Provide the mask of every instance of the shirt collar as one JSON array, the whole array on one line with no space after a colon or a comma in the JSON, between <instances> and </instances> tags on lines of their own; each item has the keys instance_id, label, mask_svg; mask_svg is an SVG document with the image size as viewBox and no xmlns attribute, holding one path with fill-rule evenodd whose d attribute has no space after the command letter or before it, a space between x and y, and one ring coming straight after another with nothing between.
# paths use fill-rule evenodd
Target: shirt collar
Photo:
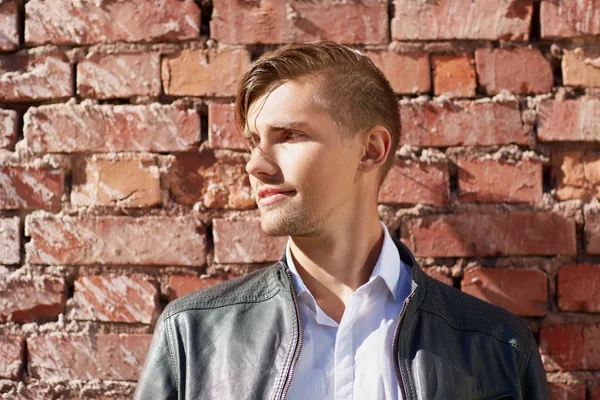
<instances>
[{"instance_id":1,"label":"shirt collar","mask_svg":"<svg viewBox=\"0 0 600 400\"><path fill-rule=\"evenodd\" d=\"M386 226L380 221L381 228L384 234L384 242L379 257L367 284L378 278L382 279L393 296L396 301L397 296L397 291L400 274L400 266L401 262L398 250L392 239ZM304 284L295 266L291 253L291 239L288 239L286 247L286 260L291 273L292 277L298 296L304 292L310 293Z\"/></svg>"}]
</instances>

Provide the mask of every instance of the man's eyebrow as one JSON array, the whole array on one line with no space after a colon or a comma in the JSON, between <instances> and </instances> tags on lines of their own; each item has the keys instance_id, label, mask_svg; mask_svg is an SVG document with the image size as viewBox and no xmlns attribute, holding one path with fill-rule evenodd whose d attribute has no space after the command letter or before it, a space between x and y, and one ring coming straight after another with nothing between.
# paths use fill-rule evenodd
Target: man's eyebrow
<instances>
[{"instance_id":1,"label":"man's eyebrow","mask_svg":"<svg viewBox=\"0 0 600 400\"><path fill-rule=\"evenodd\" d=\"M273 123L266 126L267 132L274 132L293 129L299 129L307 127L309 125L308 122L300 121L277 121ZM244 131L244 137L250 137L257 134L252 131L246 125L246 129Z\"/></svg>"}]
</instances>

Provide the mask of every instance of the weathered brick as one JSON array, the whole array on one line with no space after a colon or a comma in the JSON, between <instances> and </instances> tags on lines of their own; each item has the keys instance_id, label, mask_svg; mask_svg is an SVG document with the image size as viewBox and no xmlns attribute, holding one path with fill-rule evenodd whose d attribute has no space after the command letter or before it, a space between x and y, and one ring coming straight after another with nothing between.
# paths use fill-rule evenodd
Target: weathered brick
<instances>
[{"instance_id":1,"label":"weathered brick","mask_svg":"<svg viewBox=\"0 0 600 400\"><path fill-rule=\"evenodd\" d=\"M72 83L72 71L71 66L64 56L60 55L2 55L0 59L0 101L20 102L24 101L56 99L69 97L73 96Z\"/></svg>"},{"instance_id":2,"label":"weathered brick","mask_svg":"<svg viewBox=\"0 0 600 400\"><path fill-rule=\"evenodd\" d=\"M552 177L557 187L556 195L559 200L581 199L586 200L590 200L594 198L600 198L600 152L560 152L552 154Z\"/></svg>"},{"instance_id":3,"label":"weathered brick","mask_svg":"<svg viewBox=\"0 0 600 400\"><path fill-rule=\"evenodd\" d=\"M600 400L600 385L594 385L594 386L590 391L590 395L589 399L592 400Z\"/></svg>"},{"instance_id":4,"label":"weathered brick","mask_svg":"<svg viewBox=\"0 0 600 400\"><path fill-rule=\"evenodd\" d=\"M568 265L562 266L559 270L557 280L557 289L558 305L561 310L570 311L593 312L600 312L600 297L596 294L600 293L600 266L586 265L581 265Z\"/></svg>"},{"instance_id":5,"label":"weathered brick","mask_svg":"<svg viewBox=\"0 0 600 400\"><path fill-rule=\"evenodd\" d=\"M179 265L199 266L205 264L206 242L204 233L200 233L201 223L188 216L184 217L143 217L139 218L127 217L73 217L69 216L59 217L31 214L26 217L26 235L31 236L31 241L25 245L27 262L35 264L96 264Z\"/></svg>"},{"instance_id":6,"label":"weathered brick","mask_svg":"<svg viewBox=\"0 0 600 400\"><path fill-rule=\"evenodd\" d=\"M459 199L463 202L516 202L537 203L541 201L542 193L542 163L535 160L522 160L512 164L500 162L492 159L486 160L466 160L462 159L457 162L458 168L459 190Z\"/></svg>"},{"instance_id":7,"label":"weathered brick","mask_svg":"<svg viewBox=\"0 0 600 400\"><path fill-rule=\"evenodd\" d=\"M117 158L99 155L76 160L73 165L71 201L76 206L115 206L129 208L154 207L161 204L160 185L160 179L157 161L154 156L146 155L135 157L124 156Z\"/></svg>"},{"instance_id":8,"label":"weathered brick","mask_svg":"<svg viewBox=\"0 0 600 400\"><path fill-rule=\"evenodd\" d=\"M51 380L69 380L76 379L89 380L93 379L108 380L137 380L151 341L151 334L109 334L97 334L91 337L68 335L47 335L27 338L27 351L28 372L34 379Z\"/></svg>"},{"instance_id":9,"label":"weathered brick","mask_svg":"<svg viewBox=\"0 0 600 400\"><path fill-rule=\"evenodd\" d=\"M63 193L64 183L64 175L63 171L50 168L30 165L5 165L0 167L0 209L10 210L13 209L44 209L54 211L59 211L61 204L61 197Z\"/></svg>"},{"instance_id":10,"label":"weathered brick","mask_svg":"<svg viewBox=\"0 0 600 400\"><path fill-rule=\"evenodd\" d=\"M498 269L486 268L466 271L462 283L462 290L467 293L506 309L515 314L523 316L546 316L548 304L547 275L542 271L530 269Z\"/></svg>"},{"instance_id":11,"label":"weathered brick","mask_svg":"<svg viewBox=\"0 0 600 400\"><path fill-rule=\"evenodd\" d=\"M70 153L78 152L149 151L157 152L188 151L196 147L200 140L200 118L194 110L182 109L176 106L153 104L148 106L142 105L95 105L86 103L75 105L47 105L29 108L24 118L24 134L29 148L35 153L61 152Z\"/></svg>"},{"instance_id":12,"label":"weathered brick","mask_svg":"<svg viewBox=\"0 0 600 400\"><path fill-rule=\"evenodd\" d=\"M202 289L204 289L216 285L236 277L232 274L224 274L222 275L218 275L202 278L191 275L174 275L169 277L168 286L168 291L169 301L172 301L178 298Z\"/></svg>"},{"instance_id":13,"label":"weathered brick","mask_svg":"<svg viewBox=\"0 0 600 400\"><path fill-rule=\"evenodd\" d=\"M31 277L14 273L0 278L0 322L11 321L19 323L26 323L36 321L42 321L55 319L58 315L64 311L66 299L66 291L64 279L60 278L37 276Z\"/></svg>"},{"instance_id":14,"label":"weathered brick","mask_svg":"<svg viewBox=\"0 0 600 400\"><path fill-rule=\"evenodd\" d=\"M165 0L151 1L141 0L119 1L105 1L87 0L66 2L62 0L33 0L26 3L25 42L26 46L36 46L45 44L74 45L115 42L137 42L178 41L198 38L200 29L200 11L197 5L192 1Z\"/></svg>"},{"instance_id":15,"label":"weathered brick","mask_svg":"<svg viewBox=\"0 0 600 400\"><path fill-rule=\"evenodd\" d=\"M573 37L594 36L600 34L600 3L598 0L580 1L564 1L542 0L540 10L541 36L544 38L566 38Z\"/></svg>"},{"instance_id":16,"label":"weathered brick","mask_svg":"<svg viewBox=\"0 0 600 400\"><path fill-rule=\"evenodd\" d=\"M518 104L508 103L438 102L432 101L422 104L414 103L402 105L400 109L402 122L400 143L418 146L479 146L514 143L525 145L528 141L527 137L523 130Z\"/></svg>"},{"instance_id":17,"label":"weathered brick","mask_svg":"<svg viewBox=\"0 0 600 400\"><path fill-rule=\"evenodd\" d=\"M584 342L583 350L584 354L582 364L583 369L590 370L600 370L600 325L593 326L583 327L583 344Z\"/></svg>"},{"instance_id":18,"label":"weathered brick","mask_svg":"<svg viewBox=\"0 0 600 400\"><path fill-rule=\"evenodd\" d=\"M240 44L263 43L269 44L286 43L293 43L323 39L346 44L371 44L388 43L388 6L386 1L376 0L365 0L358 2L341 2L333 0L325 0L314 2L295 0L286 2L276 1L244 2L233 0L215 0L210 26L212 38L224 43Z\"/></svg>"},{"instance_id":19,"label":"weathered brick","mask_svg":"<svg viewBox=\"0 0 600 400\"><path fill-rule=\"evenodd\" d=\"M433 215L418 219L409 220L402 229L402 237L416 255L422 257L469 257L543 255L575 255L577 251L575 225L574 221L556 214L535 213L490 214L471 213L454 215Z\"/></svg>"},{"instance_id":20,"label":"weathered brick","mask_svg":"<svg viewBox=\"0 0 600 400\"><path fill-rule=\"evenodd\" d=\"M394 0L395 12L391 27L393 40L437 40L470 39L517 41L528 41L533 9L533 0L503 0L499 1L477 0L466 2L458 0L419 1L407 0Z\"/></svg>"},{"instance_id":21,"label":"weathered brick","mask_svg":"<svg viewBox=\"0 0 600 400\"><path fill-rule=\"evenodd\" d=\"M578 385L565 385L557 383L549 383L549 387L552 400L586 400L586 394L585 385L580 384Z\"/></svg>"},{"instance_id":22,"label":"weathered brick","mask_svg":"<svg viewBox=\"0 0 600 400\"><path fill-rule=\"evenodd\" d=\"M213 219L214 257L216 263L254 263L273 262L279 260L283 254L288 237L276 237L268 236L261 228L259 220L244 220L236 221L221 219Z\"/></svg>"},{"instance_id":23,"label":"weathered brick","mask_svg":"<svg viewBox=\"0 0 600 400\"><path fill-rule=\"evenodd\" d=\"M19 378L23 366L24 346L24 341L22 337L0 335L0 378L15 380Z\"/></svg>"},{"instance_id":24,"label":"weathered brick","mask_svg":"<svg viewBox=\"0 0 600 400\"><path fill-rule=\"evenodd\" d=\"M0 51L10 51L15 50L18 46L18 3L14 0L9 2L0 3Z\"/></svg>"},{"instance_id":25,"label":"weathered brick","mask_svg":"<svg viewBox=\"0 0 600 400\"><path fill-rule=\"evenodd\" d=\"M235 123L234 108L234 104L209 103L208 107L209 139L209 147L215 149L249 150L241 134L238 130Z\"/></svg>"},{"instance_id":26,"label":"weathered brick","mask_svg":"<svg viewBox=\"0 0 600 400\"><path fill-rule=\"evenodd\" d=\"M250 63L250 53L244 48L227 48L221 47L216 49L183 50L179 55L162 58L162 82L166 94L176 96L235 96L239 79Z\"/></svg>"},{"instance_id":27,"label":"weathered brick","mask_svg":"<svg viewBox=\"0 0 600 400\"><path fill-rule=\"evenodd\" d=\"M216 160L213 153L208 150L201 153L180 153L175 156L175 161L170 174L170 184L171 194L178 203L192 205L200 201L207 208L249 209L254 208L256 204L252 193L248 175L244 164L236 163L230 164Z\"/></svg>"},{"instance_id":28,"label":"weathered brick","mask_svg":"<svg viewBox=\"0 0 600 400\"><path fill-rule=\"evenodd\" d=\"M390 83L393 90L399 94L404 94L425 93L431 91L431 84L429 54L425 53L400 53L392 51L368 51L363 54L368 56L380 70L382 70Z\"/></svg>"},{"instance_id":29,"label":"weathered brick","mask_svg":"<svg viewBox=\"0 0 600 400\"><path fill-rule=\"evenodd\" d=\"M11 218L0 218L0 264L18 264L20 260L21 226L19 217L13 217Z\"/></svg>"},{"instance_id":30,"label":"weathered brick","mask_svg":"<svg viewBox=\"0 0 600 400\"><path fill-rule=\"evenodd\" d=\"M600 87L600 69L597 65L593 65L591 61L595 59L600 59L600 51L594 53L596 54L585 53L580 48L575 51L564 51L562 59L562 71L563 83L565 86L586 87Z\"/></svg>"},{"instance_id":31,"label":"weathered brick","mask_svg":"<svg viewBox=\"0 0 600 400\"><path fill-rule=\"evenodd\" d=\"M565 370L575 370L580 368L584 354L583 335L583 327L575 325L567 325L563 326L547 327L541 329L540 334L540 350L545 369L548 371Z\"/></svg>"},{"instance_id":32,"label":"weathered brick","mask_svg":"<svg viewBox=\"0 0 600 400\"><path fill-rule=\"evenodd\" d=\"M538 49L524 48L520 47L511 49L476 49L475 54L477 75L479 84L486 93L490 95L498 94L502 89L513 93L526 94L538 94L550 92L553 86L554 80L553 73L549 63Z\"/></svg>"},{"instance_id":33,"label":"weathered brick","mask_svg":"<svg viewBox=\"0 0 600 400\"><path fill-rule=\"evenodd\" d=\"M159 302L157 286L143 278L132 276L80 276L75 281L73 300L73 307L71 311L70 318L78 320L95 320L109 322L136 323L150 324L157 315Z\"/></svg>"},{"instance_id":34,"label":"weathered brick","mask_svg":"<svg viewBox=\"0 0 600 400\"><path fill-rule=\"evenodd\" d=\"M0 109L0 149L12 150L15 144L17 136L17 115L16 111Z\"/></svg>"},{"instance_id":35,"label":"weathered brick","mask_svg":"<svg viewBox=\"0 0 600 400\"><path fill-rule=\"evenodd\" d=\"M80 96L97 99L126 98L134 96L158 96L161 92L160 69L160 55L156 53L124 54L112 54L104 55L95 53L77 64L77 91Z\"/></svg>"},{"instance_id":36,"label":"weathered brick","mask_svg":"<svg viewBox=\"0 0 600 400\"><path fill-rule=\"evenodd\" d=\"M584 215L585 225L584 227L586 243L586 253L591 254L600 254L600 210L594 207L584 209Z\"/></svg>"},{"instance_id":37,"label":"weathered brick","mask_svg":"<svg viewBox=\"0 0 600 400\"><path fill-rule=\"evenodd\" d=\"M449 188L449 175L447 163L428 163L409 160L396 160L381 186L379 192L379 203L406 204L424 204L442 206L448 204Z\"/></svg>"},{"instance_id":38,"label":"weathered brick","mask_svg":"<svg viewBox=\"0 0 600 400\"><path fill-rule=\"evenodd\" d=\"M436 55L432 56L432 61L434 81L434 93L436 96L443 95L450 98L461 97L474 97L477 85L473 56L469 53L462 53L460 54L450 54Z\"/></svg>"},{"instance_id":39,"label":"weathered brick","mask_svg":"<svg viewBox=\"0 0 600 400\"><path fill-rule=\"evenodd\" d=\"M565 101L551 100L545 101L540 107L538 121L538 139L543 142L556 141L600 141L600 100L596 99L574 100L563 100Z\"/></svg>"}]
</instances>

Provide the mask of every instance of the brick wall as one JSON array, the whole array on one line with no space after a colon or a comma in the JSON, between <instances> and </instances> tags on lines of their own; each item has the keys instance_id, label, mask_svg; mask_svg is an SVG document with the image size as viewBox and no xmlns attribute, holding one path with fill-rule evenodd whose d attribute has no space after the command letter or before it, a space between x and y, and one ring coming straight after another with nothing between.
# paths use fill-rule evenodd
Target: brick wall
<instances>
[{"instance_id":1,"label":"brick wall","mask_svg":"<svg viewBox=\"0 0 600 400\"><path fill-rule=\"evenodd\" d=\"M0 393L9 398L130 398L157 318L167 301L261 267L279 258L285 240L262 235L244 166L247 155L233 127L232 102L238 76L254 58L280 44L322 38L352 45L369 55L386 74L398 95L403 125L397 161L380 192L380 215L393 234L410 246L427 272L448 284L513 311L528 321L538 340L555 399L600 399L600 62L600 0L438 0L291 1L65 0L0 1Z\"/></svg>"}]
</instances>

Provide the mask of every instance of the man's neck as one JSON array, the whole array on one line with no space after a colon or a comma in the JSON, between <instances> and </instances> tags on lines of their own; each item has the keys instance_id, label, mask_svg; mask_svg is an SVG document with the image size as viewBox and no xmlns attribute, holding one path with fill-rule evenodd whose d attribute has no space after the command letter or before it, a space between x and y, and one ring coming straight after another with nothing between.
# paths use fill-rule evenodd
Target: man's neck
<instances>
[{"instance_id":1,"label":"man's neck","mask_svg":"<svg viewBox=\"0 0 600 400\"><path fill-rule=\"evenodd\" d=\"M359 287L367 282L376 264L384 242L384 235L378 218L372 218L367 221L350 222L347 226L336 227L335 232L314 238L303 238L291 237L290 248L295 266L306 287L324 312L339 323L351 294Z\"/></svg>"}]
</instances>

